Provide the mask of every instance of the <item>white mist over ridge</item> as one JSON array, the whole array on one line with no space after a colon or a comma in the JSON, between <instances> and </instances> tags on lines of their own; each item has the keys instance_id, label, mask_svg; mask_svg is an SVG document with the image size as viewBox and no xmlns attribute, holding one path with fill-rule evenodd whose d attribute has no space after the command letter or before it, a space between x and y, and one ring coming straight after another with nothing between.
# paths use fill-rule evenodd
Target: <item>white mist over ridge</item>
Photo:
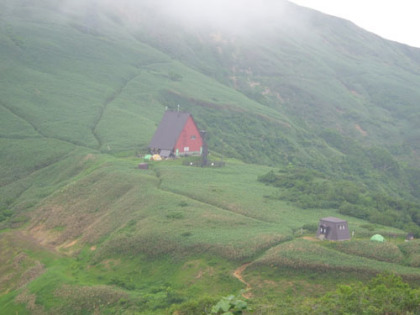
<instances>
[{"instance_id":1,"label":"white mist over ridge","mask_svg":"<svg viewBox=\"0 0 420 315\"><path fill-rule=\"evenodd\" d=\"M62 13L74 15L83 15L87 11L104 10L121 17L122 22L132 25L138 24L144 14L165 17L172 22L179 23L188 27L198 27L209 26L237 33L255 29L263 29L275 25L279 26L279 20L285 25L307 30L308 26L307 21L299 14L295 16L293 10L288 10L294 6L302 6L316 10L348 20L367 30L385 38L417 47L420 47L420 38L417 31L420 26L420 21L417 17L417 3L411 0L389 1L372 0L367 1L359 0L345 0L341 1L331 0L238 0L117 0L39 0L34 3L27 1L3 0L0 15L7 14L15 7L29 7L37 5L54 8L60 7Z\"/></svg>"},{"instance_id":2,"label":"white mist over ridge","mask_svg":"<svg viewBox=\"0 0 420 315\"><path fill-rule=\"evenodd\" d=\"M351 21L363 28L387 39L414 46L420 48L420 37L417 33L420 28L420 20L418 17L418 2L410 0L387 1L379 0L343 0L339 1L335 0L289 0L297 4Z\"/></svg>"},{"instance_id":3,"label":"white mist over ridge","mask_svg":"<svg viewBox=\"0 0 420 315\"><path fill-rule=\"evenodd\" d=\"M82 14L87 10L105 11L121 17L122 22L134 26L142 22L143 19L150 19L151 16L156 16L156 19L163 20L190 28L211 27L234 33L242 33L247 31L269 27L274 24L302 24L299 18L294 17L288 9L288 14L284 14L286 6L296 6L293 4L283 0L265 0L261 1L247 0L181 0L177 1L167 0L89 0L85 1L77 0L65 0L61 2L61 11L65 13L76 14Z\"/></svg>"},{"instance_id":4,"label":"white mist over ridge","mask_svg":"<svg viewBox=\"0 0 420 315\"><path fill-rule=\"evenodd\" d=\"M260 1L244 0L246 1L236 0L227 1L221 0L205 1L183 0L174 2L168 1L162 8L164 13L180 19L195 23L204 23L227 27L247 26L252 27L251 23L266 23L281 16L283 11L284 5L284 1Z\"/></svg>"}]
</instances>

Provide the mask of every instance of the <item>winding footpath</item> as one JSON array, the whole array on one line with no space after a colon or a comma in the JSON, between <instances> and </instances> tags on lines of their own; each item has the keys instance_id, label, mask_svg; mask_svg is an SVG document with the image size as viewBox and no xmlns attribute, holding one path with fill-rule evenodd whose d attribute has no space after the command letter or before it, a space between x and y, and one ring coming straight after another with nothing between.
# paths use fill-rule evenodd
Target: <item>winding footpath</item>
<instances>
[{"instance_id":1,"label":"winding footpath","mask_svg":"<svg viewBox=\"0 0 420 315\"><path fill-rule=\"evenodd\" d=\"M250 284L243 278L243 273L246 269L251 263L247 263L239 267L233 272L233 276L246 285L246 288L242 295L244 298L248 299L252 298L252 291L251 293L252 288Z\"/></svg>"}]
</instances>

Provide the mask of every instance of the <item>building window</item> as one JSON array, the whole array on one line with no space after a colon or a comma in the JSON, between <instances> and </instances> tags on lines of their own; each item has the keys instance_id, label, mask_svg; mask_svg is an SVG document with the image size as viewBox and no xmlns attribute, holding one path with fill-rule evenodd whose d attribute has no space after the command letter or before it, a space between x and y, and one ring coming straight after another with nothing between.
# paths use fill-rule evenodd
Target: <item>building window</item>
<instances>
[{"instance_id":1,"label":"building window","mask_svg":"<svg viewBox=\"0 0 420 315\"><path fill-rule=\"evenodd\" d=\"M196 138L195 134L194 136L193 134L191 137L191 140L195 140Z\"/></svg>"},{"instance_id":2,"label":"building window","mask_svg":"<svg viewBox=\"0 0 420 315\"><path fill-rule=\"evenodd\" d=\"M184 147L184 152L189 152L189 147Z\"/></svg>"}]
</instances>

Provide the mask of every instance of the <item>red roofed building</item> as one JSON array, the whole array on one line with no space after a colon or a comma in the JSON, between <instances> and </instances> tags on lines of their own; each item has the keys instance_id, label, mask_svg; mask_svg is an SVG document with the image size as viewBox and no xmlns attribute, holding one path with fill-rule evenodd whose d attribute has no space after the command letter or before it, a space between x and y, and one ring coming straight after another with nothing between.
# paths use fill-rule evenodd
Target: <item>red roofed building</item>
<instances>
[{"instance_id":1,"label":"red roofed building","mask_svg":"<svg viewBox=\"0 0 420 315\"><path fill-rule=\"evenodd\" d=\"M201 155L203 148L203 141L198 128L191 114L184 112L180 112L166 111L149 145L150 152L154 154L159 154L163 157L174 157L188 155Z\"/></svg>"}]
</instances>

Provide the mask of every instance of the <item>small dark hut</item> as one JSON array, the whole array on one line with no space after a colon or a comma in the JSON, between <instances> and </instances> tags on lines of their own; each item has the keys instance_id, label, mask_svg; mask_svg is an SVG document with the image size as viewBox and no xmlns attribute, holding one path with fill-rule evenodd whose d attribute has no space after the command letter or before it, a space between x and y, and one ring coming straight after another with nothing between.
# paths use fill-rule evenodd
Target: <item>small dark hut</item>
<instances>
[{"instance_id":1,"label":"small dark hut","mask_svg":"<svg viewBox=\"0 0 420 315\"><path fill-rule=\"evenodd\" d=\"M341 219L334 217L328 217L320 219L317 233L317 237L321 239L331 240L335 241L350 240L350 235L347 222L346 220Z\"/></svg>"},{"instance_id":2,"label":"small dark hut","mask_svg":"<svg viewBox=\"0 0 420 315\"><path fill-rule=\"evenodd\" d=\"M406 241L409 241L414 240L414 233L408 233L406 237Z\"/></svg>"},{"instance_id":3,"label":"small dark hut","mask_svg":"<svg viewBox=\"0 0 420 315\"><path fill-rule=\"evenodd\" d=\"M201 155L203 151L203 140L199 130L191 114L183 112L166 111L150 143L149 147L151 154L160 154L162 158L190 155Z\"/></svg>"}]
</instances>

